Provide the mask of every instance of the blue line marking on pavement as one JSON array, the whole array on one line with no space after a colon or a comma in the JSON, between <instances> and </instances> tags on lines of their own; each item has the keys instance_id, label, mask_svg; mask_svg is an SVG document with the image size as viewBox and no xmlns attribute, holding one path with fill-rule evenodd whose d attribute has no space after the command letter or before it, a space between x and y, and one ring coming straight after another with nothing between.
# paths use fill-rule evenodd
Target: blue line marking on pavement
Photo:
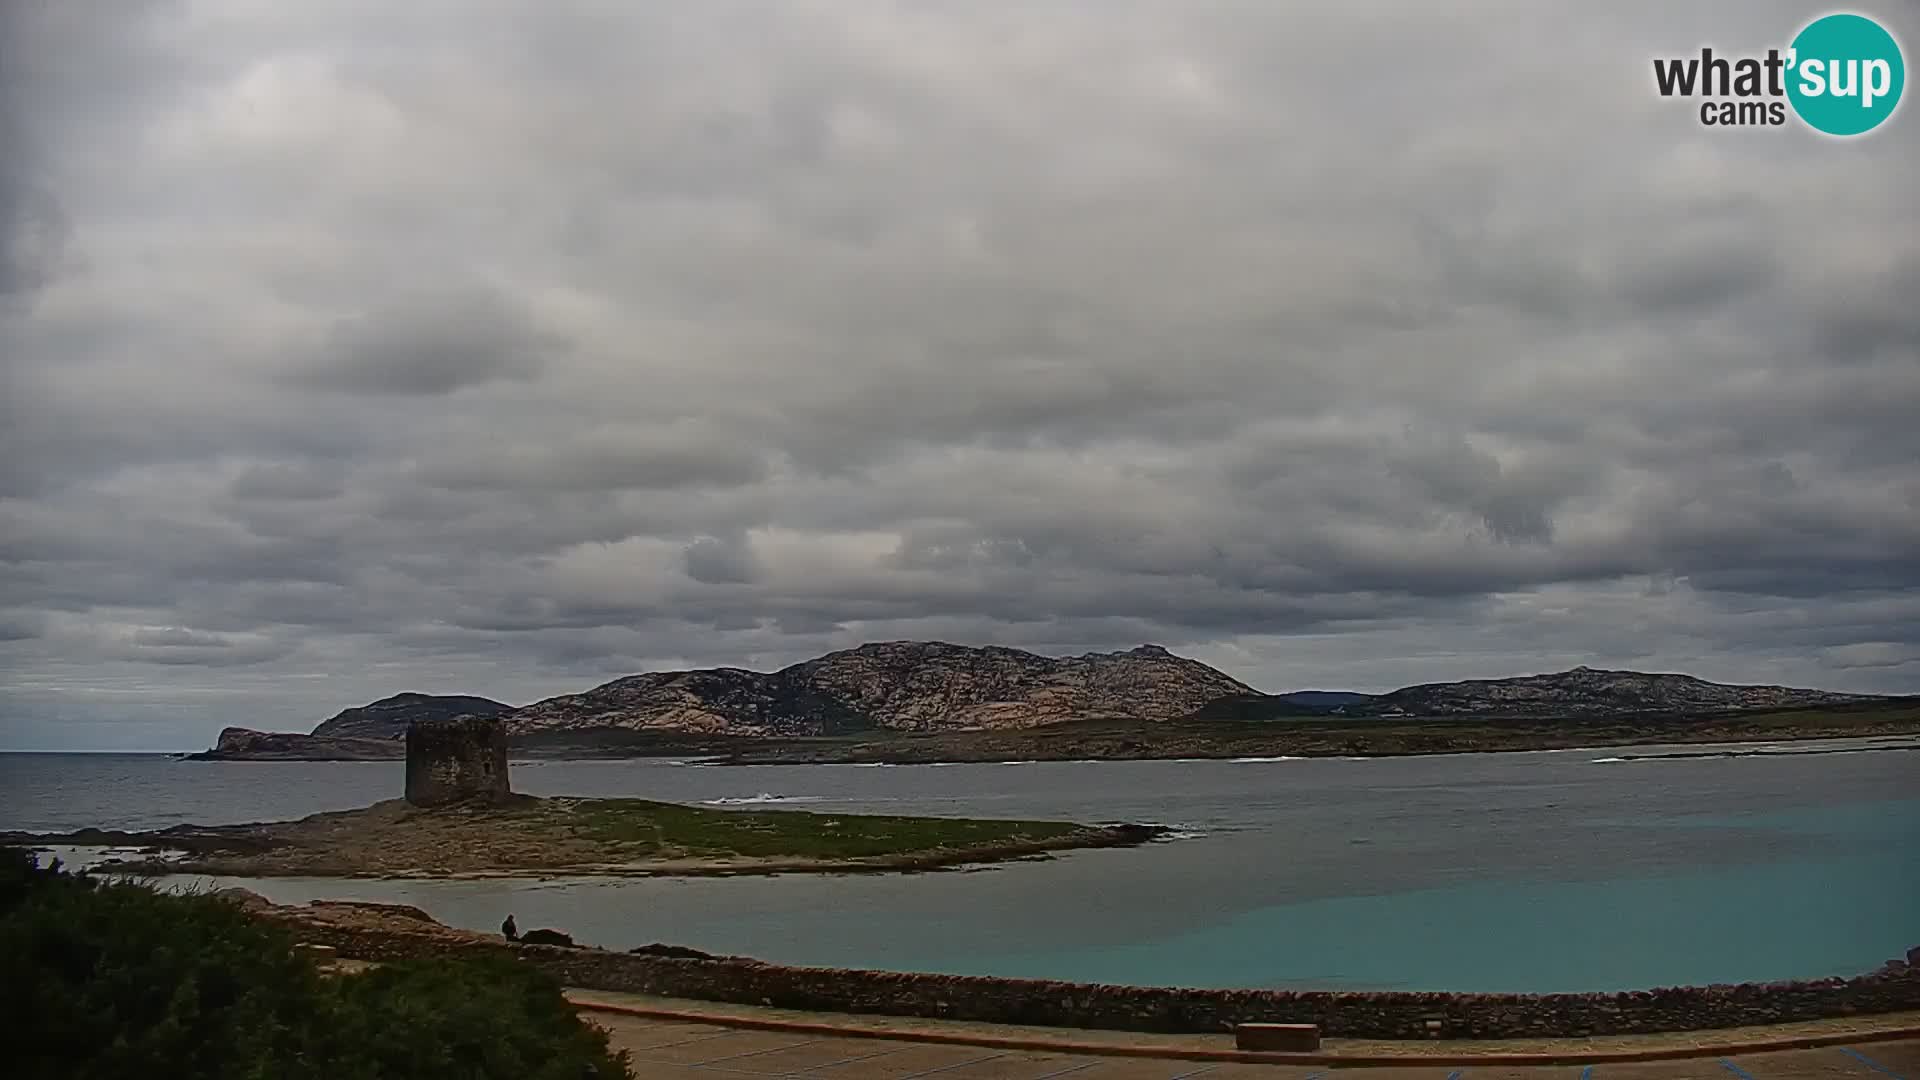
<instances>
[{"instance_id":1,"label":"blue line marking on pavement","mask_svg":"<svg viewBox=\"0 0 1920 1080\"><path fill-rule=\"evenodd\" d=\"M1591 1064L1582 1069L1580 1076L1580 1080L1592 1080L1592 1076L1594 1068Z\"/></svg>"},{"instance_id":2,"label":"blue line marking on pavement","mask_svg":"<svg viewBox=\"0 0 1920 1080\"><path fill-rule=\"evenodd\" d=\"M1906 1080L1902 1076L1859 1052L1850 1048L1840 1047L1841 1051L1853 1057L1870 1068L1898 1080Z\"/></svg>"},{"instance_id":3,"label":"blue line marking on pavement","mask_svg":"<svg viewBox=\"0 0 1920 1080\"><path fill-rule=\"evenodd\" d=\"M1463 1070L1456 1070L1448 1074L1446 1080L1460 1080Z\"/></svg>"},{"instance_id":4,"label":"blue line marking on pavement","mask_svg":"<svg viewBox=\"0 0 1920 1080\"><path fill-rule=\"evenodd\" d=\"M1725 1058L1719 1058L1719 1063L1722 1067L1744 1080L1757 1080L1752 1075L1729 1060Z\"/></svg>"}]
</instances>

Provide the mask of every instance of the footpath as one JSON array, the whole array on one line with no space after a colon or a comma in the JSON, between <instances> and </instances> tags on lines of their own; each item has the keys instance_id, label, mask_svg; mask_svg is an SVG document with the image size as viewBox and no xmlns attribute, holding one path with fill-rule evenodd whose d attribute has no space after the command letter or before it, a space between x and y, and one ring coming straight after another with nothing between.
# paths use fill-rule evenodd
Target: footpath
<instances>
[{"instance_id":1,"label":"footpath","mask_svg":"<svg viewBox=\"0 0 1920 1080\"><path fill-rule=\"evenodd\" d=\"M1899 1048L1891 1056L1904 1061L1910 1053L1920 1054L1920 1011L1744 1028L1639 1035L1547 1039L1395 1041L1327 1039L1315 1054L1237 1051L1232 1035L1177 1035L988 1024L886 1016L820 1013L607 992L569 989L567 997L596 1023L623 1021L659 1027L765 1033L809 1040L861 1040L1100 1058L1143 1058L1169 1061L1319 1065L1342 1067L1433 1065L1537 1066L1667 1061L1888 1044ZM1868 1070L1870 1075L1908 1080L1908 1076L1885 1068Z\"/></svg>"}]
</instances>

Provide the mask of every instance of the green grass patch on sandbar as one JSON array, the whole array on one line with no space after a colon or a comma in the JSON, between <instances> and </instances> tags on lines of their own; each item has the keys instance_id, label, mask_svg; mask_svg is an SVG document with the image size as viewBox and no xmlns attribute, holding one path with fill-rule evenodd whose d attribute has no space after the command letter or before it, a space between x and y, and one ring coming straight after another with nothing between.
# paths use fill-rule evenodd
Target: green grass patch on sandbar
<instances>
[{"instance_id":1,"label":"green grass patch on sandbar","mask_svg":"<svg viewBox=\"0 0 1920 1080\"><path fill-rule=\"evenodd\" d=\"M1072 823L837 814L793 811L752 812L703 808L643 800L605 799L584 801L572 811L586 835L600 841L639 846L647 850L692 855L737 855L751 857L860 858L920 853L941 849L1050 840L1085 831Z\"/></svg>"}]
</instances>

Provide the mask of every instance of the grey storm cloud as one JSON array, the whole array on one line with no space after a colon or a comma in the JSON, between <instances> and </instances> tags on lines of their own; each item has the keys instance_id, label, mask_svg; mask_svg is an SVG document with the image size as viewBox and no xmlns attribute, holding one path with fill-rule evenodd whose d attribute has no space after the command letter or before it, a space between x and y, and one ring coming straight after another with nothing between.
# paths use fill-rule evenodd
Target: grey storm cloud
<instances>
[{"instance_id":1,"label":"grey storm cloud","mask_svg":"<svg viewBox=\"0 0 1920 1080\"><path fill-rule=\"evenodd\" d=\"M396 690L465 691L519 701L666 664L774 665L869 639L930 637L1068 652L1160 641L1266 688L1391 685L1599 663L1873 691L1920 688L1920 247L1909 186L1920 130L1908 108L1870 138L1837 143L1795 128L1715 131L1651 88L1651 57L1777 46L1813 12L1792 2L1582 5L1478 0L1469 14L1401 0L1311 11L1247 2L604 4L451 0L287 6L157 1L130 5L10 4L0 14L0 745L198 745L224 721L293 727ZM1872 12L1917 43L1910 8Z\"/></svg>"},{"instance_id":2,"label":"grey storm cloud","mask_svg":"<svg viewBox=\"0 0 1920 1080\"><path fill-rule=\"evenodd\" d=\"M0 166L0 239L0 295L24 293L51 281L66 245L70 227L54 196L43 188L34 185L5 166Z\"/></svg>"},{"instance_id":3,"label":"grey storm cloud","mask_svg":"<svg viewBox=\"0 0 1920 1080\"><path fill-rule=\"evenodd\" d=\"M288 376L296 385L361 394L438 395L499 379L532 380L557 342L530 326L505 298L485 291L425 295L387 302L373 310L337 319L309 360Z\"/></svg>"}]
</instances>

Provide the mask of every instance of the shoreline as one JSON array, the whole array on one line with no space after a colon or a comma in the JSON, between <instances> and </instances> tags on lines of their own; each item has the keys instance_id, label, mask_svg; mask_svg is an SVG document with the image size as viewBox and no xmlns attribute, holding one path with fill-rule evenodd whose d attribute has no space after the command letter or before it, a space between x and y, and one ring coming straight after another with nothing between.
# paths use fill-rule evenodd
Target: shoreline
<instances>
[{"instance_id":1,"label":"shoreline","mask_svg":"<svg viewBox=\"0 0 1920 1080\"><path fill-rule=\"evenodd\" d=\"M1170 827L1140 824L1081 825L1072 823L716 809L628 799L516 798L502 807L459 806L425 811L394 799L357 810L317 813L297 820L135 831L88 828L55 833L0 832L0 845L41 849L64 847L137 849L144 858L112 859L90 866L92 873L164 876L434 880L763 876L796 873L866 874L927 872L1046 858L1063 851L1138 846L1171 838Z\"/></svg>"},{"instance_id":2,"label":"shoreline","mask_svg":"<svg viewBox=\"0 0 1920 1080\"><path fill-rule=\"evenodd\" d=\"M1873 971L1851 977L1574 993L1477 993L1356 990L1219 989L1079 983L1042 979L794 966L652 944L623 952L582 945L512 944L497 936L449 927L406 905L352 901L315 901L305 905L277 905L242 888L228 893L260 917L284 923L309 942L331 946L345 959L379 962L413 956L497 950L542 967L574 988L809 1011L925 1018L1048 1027L1176 1033L1219 1032L1225 1024L1255 1021L1318 1024L1329 1038L1452 1040L1629 1035L1720 1029L1920 1010L1920 948Z\"/></svg>"},{"instance_id":3,"label":"shoreline","mask_svg":"<svg viewBox=\"0 0 1920 1080\"><path fill-rule=\"evenodd\" d=\"M1048 761L1227 760L1251 758L1386 758L1468 753L1515 753L1657 745L1694 746L1920 736L1920 702L1904 700L1843 708L1699 714L1669 714L1602 717L1306 717L1266 720L1215 720L1166 722L1081 720L1022 729L813 737L697 736L671 732L608 729L524 738L508 744L511 758L522 761L697 759L704 766L808 764L875 765L989 764ZM314 761L399 759L335 754L318 745L310 754L291 753L283 748L257 754L209 751L174 756L195 761Z\"/></svg>"},{"instance_id":4,"label":"shoreline","mask_svg":"<svg viewBox=\"0 0 1920 1080\"><path fill-rule=\"evenodd\" d=\"M1413 748L1388 752L1307 750L1288 753L1245 753L1240 749L1170 753L1121 753L1098 756L1050 756L1043 752L1027 757L1005 759L989 755L928 757L907 753L897 755L774 757L777 751L687 760L687 764L709 767L740 767L782 765L831 765L868 767L957 765L1096 764L1118 762L1185 762L1258 763L1288 761L1380 760L1453 756L1601 751L1648 746L1705 747L1759 744L1832 742L1842 740L1920 738L1919 722L1910 730L1882 734L1810 733L1800 735L1627 738L1610 741L1571 737L1537 745L1532 743L1478 747ZM1701 750L1625 756L1620 761L1719 757L1786 756L1786 752ZM548 761L642 760L664 755L583 755L563 757L530 756L515 760ZM1808 754L1911 750L1920 749L1920 742L1882 747L1868 746L1799 751Z\"/></svg>"},{"instance_id":5,"label":"shoreline","mask_svg":"<svg viewBox=\"0 0 1920 1080\"><path fill-rule=\"evenodd\" d=\"M1119 833L1005 845L986 845L931 853L844 860L804 859L689 859L629 864L572 864L555 867L436 872L386 872L327 870L297 873L277 873L242 862L153 859L110 860L91 865L88 872L142 876L192 876L271 879L430 881L584 880L634 878L696 878L774 876L785 874L857 874L946 872L1016 862L1041 861L1063 852L1134 846L1171 839L1172 827L1143 825L1116 827L1151 830L1156 834L1138 839ZM29 846L99 846L72 844L59 837ZM0 845L15 843L4 834L0 834Z\"/></svg>"}]
</instances>

